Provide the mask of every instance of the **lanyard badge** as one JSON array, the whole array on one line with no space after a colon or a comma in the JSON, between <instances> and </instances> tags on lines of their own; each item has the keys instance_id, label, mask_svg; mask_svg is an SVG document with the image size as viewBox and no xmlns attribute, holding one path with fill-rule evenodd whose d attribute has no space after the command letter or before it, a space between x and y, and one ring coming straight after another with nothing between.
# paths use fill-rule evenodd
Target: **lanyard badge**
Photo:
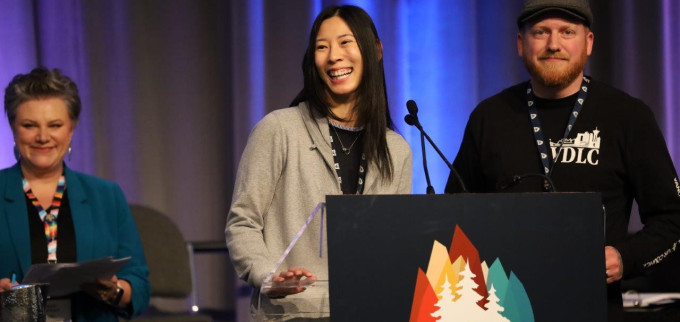
<instances>
[{"instance_id":1,"label":"lanyard badge","mask_svg":"<svg viewBox=\"0 0 680 322\"><path fill-rule=\"evenodd\" d=\"M529 82L526 89L527 104L530 123L537 147L540 159L542 163L544 174L548 177L550 177L554 163L554 161L551 166L549 151L544 138L543 131L538 115L536 105L536 99L530 82ZM578 93L578 96L571 113L560 144L560 148L555 158L558 157L562 150L561 146L566 138L567 138L577 119L585 101L587 95L590 79L584 76ZM550 184L544 179L544 188L547 192L551 190Z\"/></svg>"}]
</instances>

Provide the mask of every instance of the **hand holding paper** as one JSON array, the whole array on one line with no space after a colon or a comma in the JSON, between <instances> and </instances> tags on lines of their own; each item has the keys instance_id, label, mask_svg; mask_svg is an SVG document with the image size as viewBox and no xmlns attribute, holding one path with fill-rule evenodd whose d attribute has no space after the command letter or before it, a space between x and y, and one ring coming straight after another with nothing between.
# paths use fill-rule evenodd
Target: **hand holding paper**
<instances>
[{"instance_id":1,"label":"hand holding paper","mask_svg":"<svg viewBox=\"0 0 680 322\"><path fill-rule=\"evenodd\" d=\"M114 275L130 260L130 257L115 259L111 257L102 258L78 263L36 264L31 266L22 282L23 284L38 283L49 283L49 297L56 297L65 296L76 292L81 291L81 285L88 283L92 283L98 280L111 280Z\"/></svg>"}]
</instances>

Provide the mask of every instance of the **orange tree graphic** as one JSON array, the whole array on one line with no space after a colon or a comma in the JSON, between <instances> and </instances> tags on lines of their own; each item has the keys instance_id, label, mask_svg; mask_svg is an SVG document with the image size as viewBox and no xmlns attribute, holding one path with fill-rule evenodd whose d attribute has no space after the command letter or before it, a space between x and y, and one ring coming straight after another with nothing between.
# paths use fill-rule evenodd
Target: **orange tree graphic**
<instances>
[{"instance_id":1,"label":"orange tree graphic","mask_svg":"<svg viewBox=\"0 0 680 322\"><path fill-rule=\"evenodd\" d=\"M456 225L450 251L440 243L435 241L433 246L429 264L426 272L419 268L412 305L410 318L410 322L450 321L462 319L469 321L496 321L500 322L511 321L534 321L530 302L522 284L513 272L509 279L498 258L490 268L481 261L477 250L460 228Z\"/></svg>"}]
</instances>

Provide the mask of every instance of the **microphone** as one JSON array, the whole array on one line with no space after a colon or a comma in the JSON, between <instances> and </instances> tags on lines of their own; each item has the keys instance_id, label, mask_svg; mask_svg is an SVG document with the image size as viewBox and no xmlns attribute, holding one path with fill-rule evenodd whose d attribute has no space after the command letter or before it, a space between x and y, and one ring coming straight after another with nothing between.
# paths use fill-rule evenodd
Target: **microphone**
<instances>
[{"instance_id":1,"label":"microphone","mask_svg":"<svg viewBox=\"0 0 680 322\"><path fill-rule=\"evenodd\" d=\"M428 186L427 190L429 194L434 194L434 189L431 185L428 172L424 144L424 139L426 139L439 155L442 160L443 160L454 175L462 190L462 192L467 192L467 190L462 179L451 163L448 160L429 136L424 130L417 117L418 109L417 104L412 100L408 100L406 104L409 114L405 116L404 120L408 125L417 127L421 134L421 144L423 159L423 165Z\"/></svg>"},{"instance_id":2,"label":"microphone","mask_svg":"<svg viewBox=\"0 0 680 322\"><path fill-rule=\"evenodd\" d=\"M420 124L417 125L415 124L419 121L414 116L409 114L410 115L406 115L404 119L407 124L413 126L419 126Z\"/></svg>"},{"instance_id":3,"label":"microphone","mask_svg":"<svg viewBox=\"0 0 680 322\"><path fill-rule=\"evenodd\" d=\"M409 115L412 115L417 121L417 117L418 109L417 104L412 100L408 100L406 104L407 105L407 109L409 113Z\"/></svg>"},{"instance_id":4,"label":"microphone","mask_svg":"<svg viewBox=\"0 0 680 322\"><path fill-rule=\"evenodd\" d=\"M544 187L543 187L546 192L557 192L554 183L550 177L546 175L538 173L530 173L526 174L518 175L513 175L511 179L503 183L499 182L496 187L498 192L507 189L516 185L520 183L525 179L531 177L538 177L544 179Z\"/></svg>"}]
</instances>

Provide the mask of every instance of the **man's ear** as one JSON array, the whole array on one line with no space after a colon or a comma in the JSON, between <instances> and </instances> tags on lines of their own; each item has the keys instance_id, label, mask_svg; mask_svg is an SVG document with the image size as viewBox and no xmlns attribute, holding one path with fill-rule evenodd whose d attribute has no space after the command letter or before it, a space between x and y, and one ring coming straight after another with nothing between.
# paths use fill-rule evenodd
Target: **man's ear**
<instances>
[{"instance_id":1,"label":"man's ear","mask_svg":"<svg viewBox=\"0 0 680 322\"><path fill-rule=\"evenodd\" d=\"M519 56L522 57L523 55L523 43L522 34L520 31L517 35L517 51Z\"/></svg>"},{"instance_id":2,"label":"man's ear","mask_svg":"<svg viewBox=\"0 0 680 322\"><path fill-rule=\"evenodd\" d=\"M377 46L377 54L379 61L382 60L383 56L383 48L382 44L378 39Z\"/></svg>"},{"instance_id":3,"label":"man's ear","mask_svg":"<svg viewBox=\"0 0 680 322\"><path fill-rule=\"evenodd\" d=\"M591 32L593 31L588 30L588 32L586 36L586 44L587 56L590 56L592 52L594 43L594 34Z\"/></svg>"}]
</instances>

